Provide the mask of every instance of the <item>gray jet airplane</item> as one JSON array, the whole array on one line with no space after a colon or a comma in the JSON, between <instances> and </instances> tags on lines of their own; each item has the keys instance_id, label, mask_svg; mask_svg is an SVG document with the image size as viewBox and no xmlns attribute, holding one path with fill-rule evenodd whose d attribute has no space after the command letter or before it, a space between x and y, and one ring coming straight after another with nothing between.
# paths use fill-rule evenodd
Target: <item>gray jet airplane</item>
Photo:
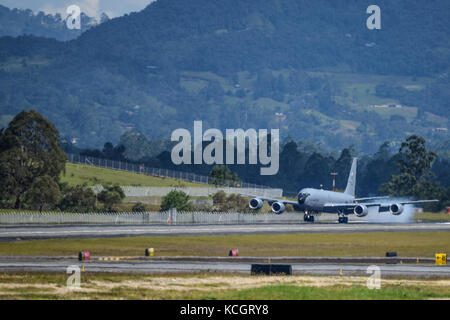
<instances>
[{"instance_id":1,"label":"gray jet airplane","mask_svg":"<svg viewBox=\"0 0 450 320\"><path fill-rule=\"evenodd\" d=\"M385 199L390 199L386 197L355 198L357 158L354 158L351 168L346 188L344 193L311 188L302 189L297 196L297 201L282 200L251 195L242 195L248 197L252 197L249 203L249 207L254 210L258 210L263 206L263 202L266 201L271 205L273 213L281 214L285 211L287 203L292 205L296 211L300 211L304 212L304 221L310 222L314 222L314 214L322 212L338 214L338 223L347 223L349 218L345 215L354 214L358 217L363 217L367 215L370 207L378 207L378 212L389 212L394 215L400 215L403 211L405 205L430 203L431 202L439 202L437 200L402 201L389 203L376 202L376 200Z\"/></svg>"}]
</instances>

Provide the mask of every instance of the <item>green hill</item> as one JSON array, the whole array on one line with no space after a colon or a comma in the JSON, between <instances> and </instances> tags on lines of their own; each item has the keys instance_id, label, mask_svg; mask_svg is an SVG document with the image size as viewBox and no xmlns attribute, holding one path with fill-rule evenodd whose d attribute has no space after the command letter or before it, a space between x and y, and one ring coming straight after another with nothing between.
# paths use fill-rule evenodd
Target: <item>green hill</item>
<instances>
[{"instance_id":1,"label":"green hill","mask_svg":"<svg viewBox=\"0 0 450 320\"><path fill-rule=\"evenodd\" d=\"M176 179L166 178L162 178L124 171L114 170L92 166L68 163L66 165L66 172L61 177L61 182L66 182L71 185L77 185L85 183L90 186L108 184L117 184L121 186L135 186L158 187L179 187L183 186L190 187L204 187L207 185L193 183Z\"/></svg>"}]
</instances>

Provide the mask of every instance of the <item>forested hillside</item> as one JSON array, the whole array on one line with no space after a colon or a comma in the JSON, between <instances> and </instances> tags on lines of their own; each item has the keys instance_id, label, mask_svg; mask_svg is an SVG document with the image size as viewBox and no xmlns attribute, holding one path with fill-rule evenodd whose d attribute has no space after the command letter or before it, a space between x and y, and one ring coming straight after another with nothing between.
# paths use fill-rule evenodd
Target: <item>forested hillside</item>
<instances>
[{"instance_id":1,"label":"forested hillside","mask_svg":"<svg viewBox=\"0 0 450 320\"><path fill-rule=\"evenodd\" d=\"M12 117L23 109L36 109L57 125L62 135L70 139L76 137L80 146L99 147L106 141L118 142L121 135L131 129L153 138L169 137L172 130L182 127L192 130L193 120L203 120L204 127L229 128L280 128L282 137L292 136L295 140L319 142L332 149L353 145L362 152L374 152L385 140L399 142L411 133L420 134L433 144L448 139L449 81L448 73L450 60L449 23L450 3L446 0L435 0L424 3L409 0L391 1L376 1L382 11L382 30L369 30L366 26L366 10L372 1L358 0L282 0L259 2L248 0L158 0L142 11L111 20L85 32L74 41L60 42L27 36L16 38L0 37L0 127L5 126Z\"/></svg>"}]
</instances>

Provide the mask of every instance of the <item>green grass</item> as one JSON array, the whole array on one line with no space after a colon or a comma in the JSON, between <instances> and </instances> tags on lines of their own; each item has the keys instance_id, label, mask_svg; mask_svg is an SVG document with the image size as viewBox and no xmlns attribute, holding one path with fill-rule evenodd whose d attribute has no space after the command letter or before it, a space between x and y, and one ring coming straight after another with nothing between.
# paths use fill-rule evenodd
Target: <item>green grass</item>
<instances>
[{"instance_id":1,"label":"green grass","mask_svg":"<svg viewBox=\"0 0 450 320\"><path fill-rule=\"evenodd\" d=\"M88 165L66 163L66 173L61 176L61 181L66 182L70 185L79 185L85 183L90 186L94 185L113 184L117 184L123 186L137 186L160 187L205 187L205 185L169 178L163 178L129 172L96 167Z\"/></svg>"},{"instance_id":2,"label":"green grass","mask_svg":"<svg viewBox=\"0 0 450 320\"><path fill-rule=\"evenodd\" d=\"M262 257L291 256L384 256L387 251L397 251L399 256L412 257L434 257L435 253L442 252L447 252L450 247L450 232L399 232L397 233L361 233L339 234L293 234L271 235L236 235L214 236L168 236L138 237L103 239L62 239L19 241L0 243L0 255L75 255L81 250L89 250L93 256L143 256L145 248L154 247L156 256L227 256L230 249L238 248L241 256L258 256Z\"/></svg>"},{"instance_id":3,"label":"green grass","mask_svg":"<svg viewBox=\"0 0 450 320\"><path fill-rule=\"evenodd\" d=\"M280 285L278 286L265 286L267 287L240 290L236 292L222 292L210 295L211 298L222 299L257 300L349 300L414 300L432 298L442 298L450 296L450 290L447 290L447 293L436 293L431 289L420 289L411 287L407 288L389 288L377 290L371 290L365 287L360 286L352 287L335 286L327 288L305 287L289 285Z\"/></svg>"},{"instance_id":4,"label":"green grass","mask_svg":"<svg viewBox=\"0 0 450 320\"><path fill-rule=\"evenodd\" d=\"M350 95L356 91L358 97L363 102L366 97L370 99L378 97L374 97L376 85L382 83L390 83L398 86L402 86L410 90L419 90L425 88L425 86L433 81L433 78L419 77L414 81L412 77L402 76L368 74L348 72L344 70L339 70L335 72L307 72L311 76L321 77L325 76L329 78L334 84L344 92L346 92ZM367 94L366 89L369 89L369 96L363 97ZM368 101L368 103L372 103L372 101Z\"/></svg>"},{"instance_id":5,"label":"green grass","mask_svg":"<svg viewBox=\"0 0 450 320\"><path fill-rule=\"evenodd\" d=\"M280 112L288 112L290 108L288 104L274 100L270 98L260 98L256 100L255 99L253 104L257 107L267 111L277 110L279 106L280 110ZM271 116L273 116L272 113Z\"/></svg>"},{"instance_id":6,"label":"green grass","mask_svg":"<svg viewBox=\"0 0 450 320\"><path fill-rule=\"evenodd\" d=\"M0 294L0 299L48 299L52 300L63 299L130 299L134 300L145 299L180 300L412 300L435 299L448 299L450 294L440 294L436 293L431 290L419 290L412 288L370 290L364 287L348 288L335 287L331 288L321 288L301 287L285 285L283 286L268 286L259 288L239 290L212 290L207 293L200 291L193 290L189 291L159 290L154 290L144 287L140 288L116 287L105 292L87 293L81 293L75 292L62 295L53 293L51 289L20 288L15 290L9 290Z\"/></svg>"},{"instance_id":7,"label":"green grass","mask_svg":"<svg viewBox=\"0 0 450 320\"><path fill-rule=\"evenodd\" d=\"M366 278L293 276L285 277L265 277L242 275L200 274L194 275L146 275L106 274L85 272L81 274L81 290L70 290L65 287L68 275L60 273L56 274L28 273L0 274L0 299L159 299L168 300L172 299L187 300L304 300L370 300L374 299L393 300L446 299L450 298L450 286L438 283L434 280L411 281L407 280L382 280L382 288L378 290L371 290L365 287Z\"/></svg>"},{"instance_id":8,"label":"green grass","mask_svg":"<svg viewBox=\"0 0 450 320\"><path fill-rule=\"evenodd\" d=\"M437 213L427 212L423 212L425 213L419 213L415 214L414 219L417 221L450 221L450 214L445 213L441 212Z\"/></svg>"},{"instance_id":9,"label":"green grass","mask_svg":"<svg viewBox=\"0 0 450 320\"><path fill-rule=\"evenodd\" d=\"M426 87L433 79L422 77L414 80L410 77L398 76L388 76L369 74L357 74L341 70L334 72L309 72L309 76L320 77L326 76L333 84L337 88L337 93L335 97L336 102L350 106L361 111L365 110L377 112L383 119L388 119L393 115L402 115L409 123L417 116L417 109L412 106L399 109L397 108L370 108L369 105L381 105L389 103L399 103L398 99L384 98L376 96L376 85L383 83L390 83L396 86L402 86L409 90L420 90Z\"/></svg>"},{"instance_id":10,"label":"green grass","mask_svg":"<svg viewBox=\"0 0 450 320\"><path fill-rule=\"evenodd\" d=\"M40 57L35 57L33 58L10 58L0 62L0 70L2 70L8 72L17 72L22 71L22 72L26 71L27 67L22 64L22 60L23 61L25 62L27 66L38 66L40 67L49 65L52 61L49 59L44 58Z\"/></svg>"},{"instance_id":11,"label":"green grass","mask_svg":"<svg viewBox=\"0 0 450 320\"><path fill-rule=\"evenodd\" d=\"M180 82L181 87L185 90L190 93L199 94L201 90L207 87L208 83L207 81L201 80L185 79L181 79Z\"/></svg>"},{"instance_id":12,"label":"green grass","mask_svg":"<svg viewBox=\"0 0 450 320\"><path fill-rule=\"evenodd\" d=\"M388 120L391 116L396 115L402 116L404 118L409 122L410 122L416 118L418 110L418 108L414 107L403 107L401 108L368 108L368 110L376 112L380 117L386 120Z\"/></svg>"},{"instance_id":13,"label":"green grass","mask_svg":"<svg viewBox=\"0 0 450 320\"><path fill-rule=\"evenodd\" d=\"M198 72L186 71L182 72L182 76L180 80L180 84L186 91L197 94L203 89L212 81L218 81L222 88L226 91L230 90L231 92L235 92L236 90L231 82L225 78L211 72Z\"/></svg>"}]
</instances>

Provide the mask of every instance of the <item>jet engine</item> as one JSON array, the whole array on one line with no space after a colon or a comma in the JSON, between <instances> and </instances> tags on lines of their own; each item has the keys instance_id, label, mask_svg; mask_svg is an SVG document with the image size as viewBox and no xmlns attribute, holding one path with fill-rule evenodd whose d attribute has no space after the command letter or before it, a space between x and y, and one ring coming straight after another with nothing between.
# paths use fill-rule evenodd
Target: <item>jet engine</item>
<instances>
[{"instance_id":1,"label":"jet engine","mask_svg":"<svg viewBox=\"0 0 450 320\"><path fill-rule=\"evenodd\" d=\"M367 215L368 214L368 210L367 206L360 204L356 206L355 206L354 210L354 214L358 217L363 217Z\"/></svg>"},{"instance_id":2,"label":"jet engine","mask_svg":"<svg viewBox=\"0 0 450 320\"><path fill-rule=\"evenodd\" d=\"M285 210L286 209L284 204L281 202L274 202L272 205L272 211L276 214L282 214Z\"/></svg>"},{"instance_id":3,"label":"jet engine","mask_svg":"<svg viewBox=\"0 0 450 320\"><path fill-rule=\"evenodd\" d=\"M390 205L389 209L391 214L395 215L399 215L403 212L404 208L403 205L399 204L394 204Z\"/></svg>"},{"instance_id":4,"label":"jet engine","mask_svg":"<svg viewBox=\"0 0 450 320\"><path fill-rule=\"evenodd\" d=\"M260 209L263 205L263 201L261 199L257 198L254 198L250 200L249 205L250 209L255 210L256 210Z\"/></svg>"}]
</instances>

